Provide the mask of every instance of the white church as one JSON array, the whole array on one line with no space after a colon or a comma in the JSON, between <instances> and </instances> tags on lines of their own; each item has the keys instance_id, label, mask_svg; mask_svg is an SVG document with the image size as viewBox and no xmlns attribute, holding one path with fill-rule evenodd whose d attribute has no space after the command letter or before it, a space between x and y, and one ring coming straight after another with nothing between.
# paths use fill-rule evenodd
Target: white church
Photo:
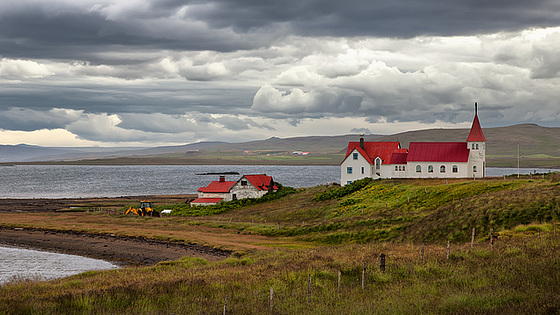
<instances>
[{"instance_id":1,"label":"white church","mask_svg":"<svg viewBox=\"0 0 560 315\"><path fill-rule=\"evenodd\" d=\"M402 148L399 142L367 142L361 137L359 142L350 142L344 159L341 164L341 185L345 185L362 178L370 177L374 179L383 178L480 178L485 176L486 159L485 154L485 147L486 139L483 134L477 114L477 105L475 102L475 114L470 132L465 142L411 142L408 149Z\"/></svg>"}]
</instances>

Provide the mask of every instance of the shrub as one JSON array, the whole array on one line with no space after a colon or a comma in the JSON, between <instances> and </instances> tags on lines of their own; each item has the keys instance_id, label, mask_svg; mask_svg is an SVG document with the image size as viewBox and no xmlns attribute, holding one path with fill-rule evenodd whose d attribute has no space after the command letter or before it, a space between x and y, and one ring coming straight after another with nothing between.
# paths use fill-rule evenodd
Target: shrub
<instances>
[{"instance_id":1,"label":"shrub","mask_svg":"<svg viewBox=\"0 0 560 315\"><path fill-rule=\"evenodd\" d=\"M371 178L365 178L353 182L350 184L340 187L332 189L316 195L313 199L315 201L321 201L341 198L357 191L365 187L373 181Z\"/></svg>"}]
</instances>

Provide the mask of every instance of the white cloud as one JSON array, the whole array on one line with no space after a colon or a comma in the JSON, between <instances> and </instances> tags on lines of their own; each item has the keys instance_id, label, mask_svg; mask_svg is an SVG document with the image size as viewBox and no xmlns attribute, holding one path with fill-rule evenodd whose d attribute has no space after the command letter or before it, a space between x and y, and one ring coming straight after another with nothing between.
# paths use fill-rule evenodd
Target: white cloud
<instances>
[{"instance_id":1,"label":"white cloud","mask_svg":"<svg viewBox=\"0 0 560 315\"><path fill-rule=\"evenodd\" d=\"M54 75L54 73L49 70L48 67L35 61L29 60L17 60L2 58L0 61L0 77L6 77L10 79L28 79L41 78Z\"/></svg>"}]
</instances>

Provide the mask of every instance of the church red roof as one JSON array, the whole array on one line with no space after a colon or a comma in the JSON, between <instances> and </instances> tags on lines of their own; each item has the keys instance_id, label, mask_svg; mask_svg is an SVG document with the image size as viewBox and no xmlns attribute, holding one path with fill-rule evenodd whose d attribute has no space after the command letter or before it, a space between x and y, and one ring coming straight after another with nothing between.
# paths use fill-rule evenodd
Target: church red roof
<instances>
[{"instance_id":1,"label":"church red roof","mask_svg":"<svg viewBox=\"0 0 560 315\"><path fill-rule=\"evenodd\" d=\"M407 160L409 162L468 162L469 152L466 142L410 142Z\"/></svg>"},{"instance_id":2,"label":"church red roof","mask_svg":"<svg viewBox=\"0 0 560 315\"><path fill-rule=\"evenodd\" d=\"M390 164L393 153L406 153L406 149L400 148L399 142L364 142L364 146L363 150L360 146L360 142L349 142L346 154L345 159L356 149L370 164L374 164L375 158L379 156L382 160L382 164Z\"/></svg>"},{"instance_id":3,"label":"church red roof","mask_svg":"<svg viewBox=\"0 0 560 315\"><path fill-rule=\"evenodd\" d=\"M407 162L407 157L408 153L393 153L391 159L391 163L389 164L406 164Z\"/></svg>"},{"instance_id":4,"label":"church red roof","mask_svg":"<svg viewBox=\"0 0 560 315\"><path fill-rule=\"evenodd\" d=\"M472 141L476 141L480 142L481 141L485 142L487 140L486 139L483 134L482 129L480 125L477 113L475 113L474 121L473 121L471 129L466 141L468 142Z\"/></svg>"},{"instance_id":5,"label":"church red roof","mask_svg":"<svg viewBox=\"0 0 560 315\"><path fill-rule=\"evenodd\" d=\"M276 190L279 188L275 186L273 181L272 176L268 176L264 174L260 174L258 175L244 175L244 177L260 190L267 190L267 191L271 189Z\"/></svg>"},{"instance_id":6,"label":"church red roof","mask_svg":"<svg viewBox=\"0 0 560 315\"><path fill-rule=\"evenodd\" d=\"M212 181L209 185L205 187L201 187L197 190L198 192L211 193L228 193L233 186L236 182L237 181Z\"/></svg>"}]
</instances>

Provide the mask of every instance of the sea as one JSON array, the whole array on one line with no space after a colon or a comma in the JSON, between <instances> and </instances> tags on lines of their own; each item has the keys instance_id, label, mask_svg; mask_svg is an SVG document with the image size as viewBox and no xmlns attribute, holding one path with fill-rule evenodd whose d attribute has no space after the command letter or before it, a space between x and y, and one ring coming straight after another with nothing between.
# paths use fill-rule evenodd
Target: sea
<instances>
[{"instance_id":1,"label":"sea","mask_svg":"<svg viewBox=\"0 0 560 315\"><path fill-rule=\"evenodd\" d=\"M340 182L340 166L290 166L268 165L137 165L119 166L63 165L14 165L0 167L0 198L62 198L107 197L182 194L195 194L199 187L208 185L211 181L219 179L219 173L260 174L265 174L273 177L275 181L283 185L297 188L304 187L310 187L335 182ZM517 174L518 168L487 168L487 176L498 177L505 175ZM546 173L560 170L550 169L520 168L519 174ZM241 175L226 175L226 180L237 180Z\"/></svg>"},{"instance_id":2,"label":"sea","mask_svg":"<svg viewBox=\"0 0 560 315\"><path fill-rule=\"evenodd\" d=\"M183 194L195 194L198 188L218 179L219 173L264 174L272 176L276 182L296 188L309 187L340 181L340 166L334 166L220 165L139 165L123 166L16 165L0 167L0 198L61 198L106 197ZM103 270L117 267L108 262L77 256L8 247L0 247L0 284L13 279L50 279L69 276L91 270ZM487 176L492 177L500 177L504 175L546 173L560 171L559 169L511 168L487 168ZM237 180L241 175L226 175L226 180Z\"/></svg>"}]
</instances>

